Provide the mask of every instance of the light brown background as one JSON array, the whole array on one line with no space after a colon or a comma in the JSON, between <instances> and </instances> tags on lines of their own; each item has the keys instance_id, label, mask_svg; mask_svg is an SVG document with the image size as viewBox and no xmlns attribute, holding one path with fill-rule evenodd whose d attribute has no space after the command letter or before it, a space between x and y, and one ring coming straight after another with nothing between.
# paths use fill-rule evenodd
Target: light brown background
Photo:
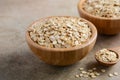
<instances>
[{"instance_id":1,"label":"light brown background","mask_svg":"<svg viewBox=\"0 0 120 80\"><path fill-rule=\"evenodd\" d=\"M77 10L77 6L78 0L0 0L0 80L80 80L80 79L77 79L73 76L78 73L80 73L79 72L78 68L83 67L87 69L88 68L95 66L100 69L101 68L106 68L97 64L95 59L94 58L94 53L98 50L105 47L111 47L120 46L120 34L113 36L107 36L99 35L98 38L97 42L94 48L84 59L77 63L71 66L65 67L57 67L51 66L46 64L40 60L31 52L26 43L25 38L25 31L27 26L33 21L43 17L50 16L64 15L71 16L79 16ZM107 75L109 73L116 71L120 73L120 62L114 66L107 68L107 72L104 74L93 80L118 80L120 79L120 75L116 77L109 78ZM91 80L90 78L86 79L86 78L82 79L81 80Z\"/></svg>"}]
</instances>

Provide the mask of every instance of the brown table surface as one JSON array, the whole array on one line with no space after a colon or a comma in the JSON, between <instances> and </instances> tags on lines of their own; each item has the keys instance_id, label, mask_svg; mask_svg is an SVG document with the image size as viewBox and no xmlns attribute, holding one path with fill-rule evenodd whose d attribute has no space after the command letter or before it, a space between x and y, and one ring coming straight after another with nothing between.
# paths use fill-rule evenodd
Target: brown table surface
<instances>
[{"instance_id":1,"label":"brown table surface","mask_svg":"<svg viewBox=\"0 0 120 80\"><path fill-rule=\"evenodd\" d=\"M93 67L101 68L105 68L105 67L98 65L95 59L94 58L94 54L96 51L105 47L111 47L120 46L120 34L113 36L107 36L99 35L97 41L97 42L93 50L83 59L79 62L71 66L65 67L57 67L48 65L43 62L36 57L30 50L26 43L25 39L25 35L26 27L34 21L40 18L48 16L66 15L73 16L80 16L78 15L77 6L78 0L0 0L0 80L79 80L81 79L79 78L75 78L74 75L79 73L79 72L78 68L83 67L87 69ZM107 77L108 73L112 73L112 72L116 71L120 73L120 61L119 63L111 67L106 67L107 72L96 78L93 80L120 80L120 75L115 77ZM89 78L83 78L81 80L92 80Z\"/></svg>"}]
</instances>

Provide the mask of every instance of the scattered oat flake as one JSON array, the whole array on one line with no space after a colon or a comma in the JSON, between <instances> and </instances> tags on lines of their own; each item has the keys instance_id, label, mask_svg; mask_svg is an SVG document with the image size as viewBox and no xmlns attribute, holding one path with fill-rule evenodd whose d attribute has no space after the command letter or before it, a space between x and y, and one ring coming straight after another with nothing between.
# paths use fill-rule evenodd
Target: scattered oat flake
<instances>
[{"instance_id":1,"label":"scattered oat flake","mask_svg":"<svg viewBox=\"0 0 120 80\"><path fill-rule=\"evenodd\" d=\"M101 73L102 71L103 73L107 71L105 69L101 69Z\"/></svg>"},{"instance_id":2,"label":"scattered oat flake","mask_svg":"<svg viewBox=\"0 0 120 80\"><path fill-rule=\"evenodd\" d=\"M95 71L95 75L98 76L101 74L97 72L96 73Z\"/></svg>"},{"instance_id":3,"label":"scattered oat flake","mask_svg":"<svg viewBox=\"0 0 120 80\"><path fill-rule=\"evenodd\" d=\"M93 68L93 70L96 70L98 68Z\"/></svg>"},{"instance_id":4,"label":"scattered oat flake","mask_svg":"<svg viewBox=\"0 0 120 80\"><path fill-rule=\"evenodd\" d=\"M91 77L91 78L95 78L98 77L94 75L92 76Z\"/></svg>"},{"instance_id":5,"label":"scattered oat flake","mask_svg":"<svg viewBox=\"0 0 120 80\"><path fill-rule=\"evenodd\" d=\"M89 69L88 72L93 72L93 70L91 69Z\"/></svg>"},{"instance_id":6,"label":"scattered oat flake","mask_svg":"<svg viewBox=\"0 0 120 80\"><path fill-rule=\"evenodd\" d=\"M95 78L99 76L103 73L106 72L106 71L107 70L103 69L98 70L97 68L93 68L86 70L83 69L85 68L78 68L80 69L80 73L74 76L77 78ZM114 73L109 73L108 75L109 77L118 76L119 75L118 72L112 72ZM101 72L100 73L100 71L101 71Z\"/></svg>"},{"instance_id":7,"label":"scattered oat flake","mask_svg":"<svg viewBox=\"0 0 120 80\"><path fill-rule=\"evenodd\" d=\"M110 73L108 75L109 77L113 77L114 75Z\"/></svg>"},{"instance_id":8,"label":"scattered oat flake","mask_svg":"<svg viewBox=\"0 0 120 80\"><path fill-rule=\"evenodd\" d=\"M81 71L81 73L86 74L84 73L88 73L85 71Z\"/></svg>"},{"instance_id":9,"label":"scattered oat flake","mask_svg":"<svg viewBox=\"0 0 120 80\"><path fill-rule=\"evenodd\" d=\"M92 72L88 75L92 76L96 75Z\"/></svg>"},{"instance_id":10,"label":"scattered oat flake","mask_svg":"<svg viewBox=\"0 0 120 80\"><path fill-rule=\"evenodd\" d=\"M79 75L75 75L76 78L79 78Z\"/></svg>"},{"instance_id":11,"label":"scattered oat flake","mask_svg":"<svg viewBox=\"0 0 120 80\"><path fill-rule=\"evenodd\" d=\"M80 77L84 76L82 75L84 74L79 74Z\"/></svg>"},{"instance_id":12,"label":"scattered oat flake","mask_svg":"<svg viewBox=\"0 0 120 80\"><path fill-rule=\"evenodd\" d=\"M86 75L83 75L83 77L88 78L90 76Z\"/></svg>"},{"instance_id":13,"label":"scattered oat flake","mask_svg":"<svg viewBox=\"0 0 120 80\"><path fill-rule=\"evenodd\" d=\"M85 69L83 68L79 68L80 71L81 69L81 71Z\"/></svg>"},{"instance_id":14,"label":"scattered oat flake","mask_svg":"<svg viewBox=\"0 0 120 80\"><path fill-rule=\"evenodd\" d=\"M116 76L120 75L117 73L119 72L117 72L112 73Z\"/></svg>"}]
</instances>

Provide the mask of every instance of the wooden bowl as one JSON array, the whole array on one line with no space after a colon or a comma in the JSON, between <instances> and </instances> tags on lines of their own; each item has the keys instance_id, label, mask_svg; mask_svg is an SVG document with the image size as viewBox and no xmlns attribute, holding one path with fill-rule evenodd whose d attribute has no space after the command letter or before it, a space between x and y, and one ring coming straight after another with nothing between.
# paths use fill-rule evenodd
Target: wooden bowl
<instances>
[{"instance_id":1,"label":"wooden bowl","mask_svg":"<svg viewBox=\"0 0 120 80\"><path fill-rule=\"evenodd\" d=\"M93 47L96 41L97 35L97 31L94 25L90 22L84 19L81 20L88 22L86 23L88 23L90 27L92 32L92 36L91 36L90 40L83 44L79 46L70 48L49 48L41 46L36 43L30 38L28 30L26 32L26 40L31 50L42 60L47 63L52 65L65 66L73 64L85 57L90 51ZM44 19L50 18L52 17L46 17L48 18L44 18L36 21L28 27L28 28L32 26L34 24L38 22L44 21ZM66 17L70 17L68 16L63 16Z\"/></svg>"},{"instance_id":2,"label":"wooden bowl","mask_svg":"<svg viewBox=\"0 0 120 80\"><path fill-rule=\"evenodd\" d=\"M95 16L89 13L83 9L83 4L84 4L86 0L80 0L80 2L78 4L78 10L81 17L86 19L92 22L96 27L99 33L108 35L112 35L116 34L120 32L120 18L107 18Z\"/></svg>"},{"instance_id":3,"label":"wooden bowl","mask_svg":"<svg viewBox=\"0 0 120 80\"><path fill-rule=\"evenodd\" d=\"M118 59L116 61L112 62L105 62L101 60L97 57L97 53L99 52L96 52L95 57L96 61L102 65L105 66L111 66L115 64L120 60L120 56L119 53L114 50L114 51L110 49L107 49L116 53Z\"/></svg>"}]
</instances>

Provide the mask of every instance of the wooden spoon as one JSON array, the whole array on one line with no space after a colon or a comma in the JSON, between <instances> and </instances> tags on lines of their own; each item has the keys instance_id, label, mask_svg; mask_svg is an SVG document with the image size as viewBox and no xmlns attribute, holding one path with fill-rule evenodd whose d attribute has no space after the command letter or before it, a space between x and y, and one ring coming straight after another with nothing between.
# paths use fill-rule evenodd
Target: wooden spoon
<instances>
[{"instance_id":1,"label":"wooden spoon","mask_svg":"<svg viewBox=\"0 0 120 80\"><path fill-rule=\"evenodd\" d=\"M117 63L120 59L120 47L115 47L117 48L108 48L108 50L109 50L116 53L117 57L117 60L113 62L106 62L99 59L98 58L96 54L98 53L96 51L95 58L100 64L101 64L105 66L111 66Z\"/></svg>"}]
</instances>

